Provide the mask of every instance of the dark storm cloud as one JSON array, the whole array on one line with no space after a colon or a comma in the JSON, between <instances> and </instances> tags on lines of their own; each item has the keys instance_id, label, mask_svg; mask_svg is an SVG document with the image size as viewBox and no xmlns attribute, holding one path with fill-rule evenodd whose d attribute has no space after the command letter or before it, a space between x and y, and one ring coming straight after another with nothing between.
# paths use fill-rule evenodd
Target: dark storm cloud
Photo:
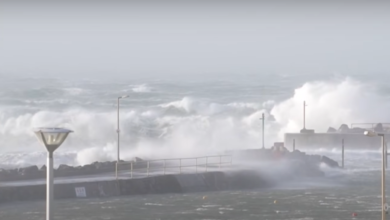
<instances>
[{"instance_id":1,"label":"dark storm cloud","mask_svg":"<svg viewBox=\"0 0 390 220\"><path fill-rule=\"evenodd\" d=\"M390 54L390 25L389 4L384 1L184 1L83 1L0 1L0 73L32 74L43 73L103 74L107 72L121 74L164 74L173 73L192 74L201 72L206 73L229 73L277 71L281 72L322 71L390 71L390 64L386 61Z\"/></svg>"}]
</instances>

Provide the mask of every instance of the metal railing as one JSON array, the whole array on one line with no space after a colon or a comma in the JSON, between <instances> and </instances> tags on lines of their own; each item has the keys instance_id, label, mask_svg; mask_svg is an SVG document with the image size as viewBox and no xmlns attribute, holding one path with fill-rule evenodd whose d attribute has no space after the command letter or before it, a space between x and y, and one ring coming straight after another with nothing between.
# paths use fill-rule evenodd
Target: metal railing
<instances>
[{"instance_id":1,"label":"metal railing","mask_svg":"<svg viewBox=\"0 0 390 220\"><path fill-rule=\"evenodd\" d=\"M161 159L155 160L136 161L122 162L117 164L116 167L117 176L126 176L131 178L135 177L150 176L170 174L194 173L221 170L222 168L231 166L232 162L232 155L218 155L216 156L208 156L188 158Z\"/></svg>"}]
</instances>

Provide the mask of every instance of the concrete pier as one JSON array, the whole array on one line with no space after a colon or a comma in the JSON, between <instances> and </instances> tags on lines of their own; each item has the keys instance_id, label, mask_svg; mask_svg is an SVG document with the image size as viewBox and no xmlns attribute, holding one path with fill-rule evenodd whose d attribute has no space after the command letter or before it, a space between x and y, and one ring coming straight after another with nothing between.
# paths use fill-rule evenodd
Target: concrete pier
<instances>
[{"instance_id":1,"label":"concrete pier","mask_svg":"<svg viewBox=\"0 0 390 220\"><path fill-rule=\"evenodd\" d=\"M164 162L163 167L146 170L142 167L139 169L135 169L130 172L123 168L117 180L114 172L91 175L90 169L95 173L100 171L97 167L102 163L96 163L78 168L66 167L67 175L73 170L74 176L58 175L54 180L54 199L95 198L111 196L121 196L166 193L182 193L239 189L250 189L274 186L280 181L287 181L295 178L320 177L324 175L320 168L320 164L325 164L332 168L339 168L338 163L324 156L316 155L308 155L298 150L291 152L279 147L264 150L255 149L232 152L235 157L236 163L232 164L231 158L225 163L220 156L216 157L216 161L209 161L205 164L200 163L190 164L183 164L187 159L178 159L181 167L173 166L175 171L168 173ZM0 203L20 201L42 200L46 199L46 179L35 176L28 180L24 174L37 173L37 169L23 168L18 174L24 178L19 178L0 179ZM104 165L102 171L107 172ZM276 167L283 166L282 170ZM222 167L223 163L228 166ZM79 172L85 170L89 172ZM88 167L96 167L91 169Z\"/></svg>"},{"instance_id":2,"label":"concrete pier","mask_svg":"<svg viewBox=\"0 0 390 220\"><path fill-rule=\"evenodd\" d=\"M132 179L108 180L94 181L90 182L86 181L79 182L75 179L74 182L54 184L54 199L95 198L113 196L138 195L147 194L176 193L201 192L234 189L246 189L263 187L267 187L266 181L262 179L261 175L253 171L234 171L226 173L218 171L214 172L186 174L164 175ZM0 187L0 203L4 203L21 201L44 200L46 195L46 188L45 184L15 184L9 183Z\"/></svg>"},{"instance_id":3,"label":"concrete pier","mask_svg":"<svg viewBox=\"0 0 390 220\"><path fill-rule=\"evenodd\" d=\"M284 143L287 149L292 150L295 140L295 148L304 150L311 149L325 148L330 149L336 148L341 149L343 139L344 140L346 149L353 150L363 149L370 150L379 150L381 147L381 142L380 138L372 138L364 136L363 133L354 134L352 133L296 133L286 133L284 137ZM390 140L390 134L385 134L386 140Z\"/></svg>"},{"instance_id":4,"label":"concrete pier","mask_svg":"<svg viewBox=\"0 0 390 220\"><path fill-rule=\"evenodd\" d=\"M381 147L381 138L371 138L364 135L364 132L368 130L374 131L378 133L384 134L386 140L390 140L390 123L354 123L350 126L343 124L337 129L329 127L327 131L316 132L313 130L309 130L305 129L295 133L285 133L284 138L284 144L287 149L292 150L294 145L296 149L314 149L323 148L332 149L337 148L341 149L343 139L344 140L345 148L349 150L358 150L362 149L367 150L379 150Z\"/></svg>"}]
</instances>

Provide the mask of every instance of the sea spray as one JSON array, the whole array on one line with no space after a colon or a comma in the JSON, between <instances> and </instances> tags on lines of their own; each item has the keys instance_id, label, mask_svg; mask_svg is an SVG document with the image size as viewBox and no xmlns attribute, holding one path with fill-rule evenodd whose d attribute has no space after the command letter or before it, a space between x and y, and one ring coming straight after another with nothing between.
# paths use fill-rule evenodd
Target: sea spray
<instances>
[{"instance_id":1,"label":"sea spray","mask_svg":"<svg viewBox=\"0 0 390 220\"><path fill-rule=\"evenodd\" d=\"M179 95L171 93L172 88L159 86L158 92L149 93L139 96L135 93L131 98L122 100L120 112L121 140L121 158L130 160L134 157L153 158L187 157L217 154L228 150L260 147L262 142L260 114L265 113L266 118L264 131L266 147L272 146L274 141L283 141L283 132L298 132L302 127L302 102L307 101L307 127L323 133L330 126L337 127L342 123L376 121L390 121L387 111L386 96L378 93L379 89L369 84L349 78L335 80L307 82L293 91L286 100L272 100L273 95L283 91L273 90L260 102L254 102L251 97L256 95L254 87L252 95L226 99L233 94L227 87L222 87L226 93L220 93L217 99L214 93L204 94L200 92L211 88L199 88L199 92L178 97L186 93L184 86ZM29 164L41 164L42 160L32 155L36 152L44 152L44 148L38 143L32 132L32 127L45 126L53 126L66 127L75 131L69 137L64 144L55 154L59 158L68 155L65 161L73 165L108 160L115 160L117 142L115 97L120 93L111 91L116 85L95 84L85 84L86 88L80 89L67 85L55 91L51 86L47 93L42 86L38 91L43 97L38 96L33 99L31 93L26 99L31 101L29 105L12 104L3 99L0 111L0 132L1 154L10 156L0 157L0 164L20 166L24 163ZM61 108L42 103L38 105L32 102L45 99L49 100L66 99L70 101ZM123 83L123 87L118 89L126 88L129 84ZM68 159L69 155L73 155L73 159ZM13 154L18 159L11 159ZM152 87L148 84L137 84ZM16 98L21 99L21 93Z\"/></svg>"}]
</instances>

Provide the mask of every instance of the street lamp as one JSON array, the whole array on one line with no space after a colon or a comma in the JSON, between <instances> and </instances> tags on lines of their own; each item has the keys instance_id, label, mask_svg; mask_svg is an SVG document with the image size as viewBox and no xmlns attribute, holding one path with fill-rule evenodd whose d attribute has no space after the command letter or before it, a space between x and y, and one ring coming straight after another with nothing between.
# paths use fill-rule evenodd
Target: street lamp
<instances>
[{"instance_id":1,"label":"street lamp","mask_svg":"<svg viewBox=\"0 0 390 220\"><path fill-rule=\"evenodd\" d=\"M116 178L118 178L118 164L120 160L120 135L119 118L120 101L120 99L126 98L130 97L128 95L124 95L117 98L117 155L116 172Z\"/></svg>"},{"instance_id":2,"label":"street lamp","mask_svg":"<svg viewBox=\"0 0 390 220\"><path fill-rule=\"evenodd\" d=\"M263 112L262 114L262 118L259 119L262 120L262 149L265 149L264 142L264 131L265 117Z\"/></svg>"},{"instance_id":3,"label":"street lamp","mask_svg":"<svg viewBox=\"0 0 390 220\"><path fill-rule=\"evenodd\" d=\"M306 130L305 124L306 120L306 105L307 107L305 100L303 103L303 130Z\"/></svg>"},{"instance_id":4,"label":"street lamp","mask_svg":"<svg viewBox=\"0 0 390 220\"><path fill-rule=\"evenodd\" d=\"M388 211L384 209L387 209L385 193L385 186L386 188L385 181L385 154L386 156L385 139L384 134L379 134L373 131L365 131L364 134L365 135L369 137L373 137L380 136L382 141L382 179L381 183L382 187L382 220L386 220L386 211Z\"/></svg>"},{"instance_id":5,"label":"street lamp","mask_svg":"<svg viewBox=\"0 0 390 220\"><path fill-rule=\"evenodd\" d=\"M46 201L46 220L52 220L52 215L51 208L52 210L53 190L53 154L56 149L62 144L67 137L69 133L74 132L68 129L60 128L36 128L34 131L37 137L42 144L46 147L47 151L47 171L46 169L47 176L47 180L46 186L47 184Z\"/></svg>"}]
</instances>

